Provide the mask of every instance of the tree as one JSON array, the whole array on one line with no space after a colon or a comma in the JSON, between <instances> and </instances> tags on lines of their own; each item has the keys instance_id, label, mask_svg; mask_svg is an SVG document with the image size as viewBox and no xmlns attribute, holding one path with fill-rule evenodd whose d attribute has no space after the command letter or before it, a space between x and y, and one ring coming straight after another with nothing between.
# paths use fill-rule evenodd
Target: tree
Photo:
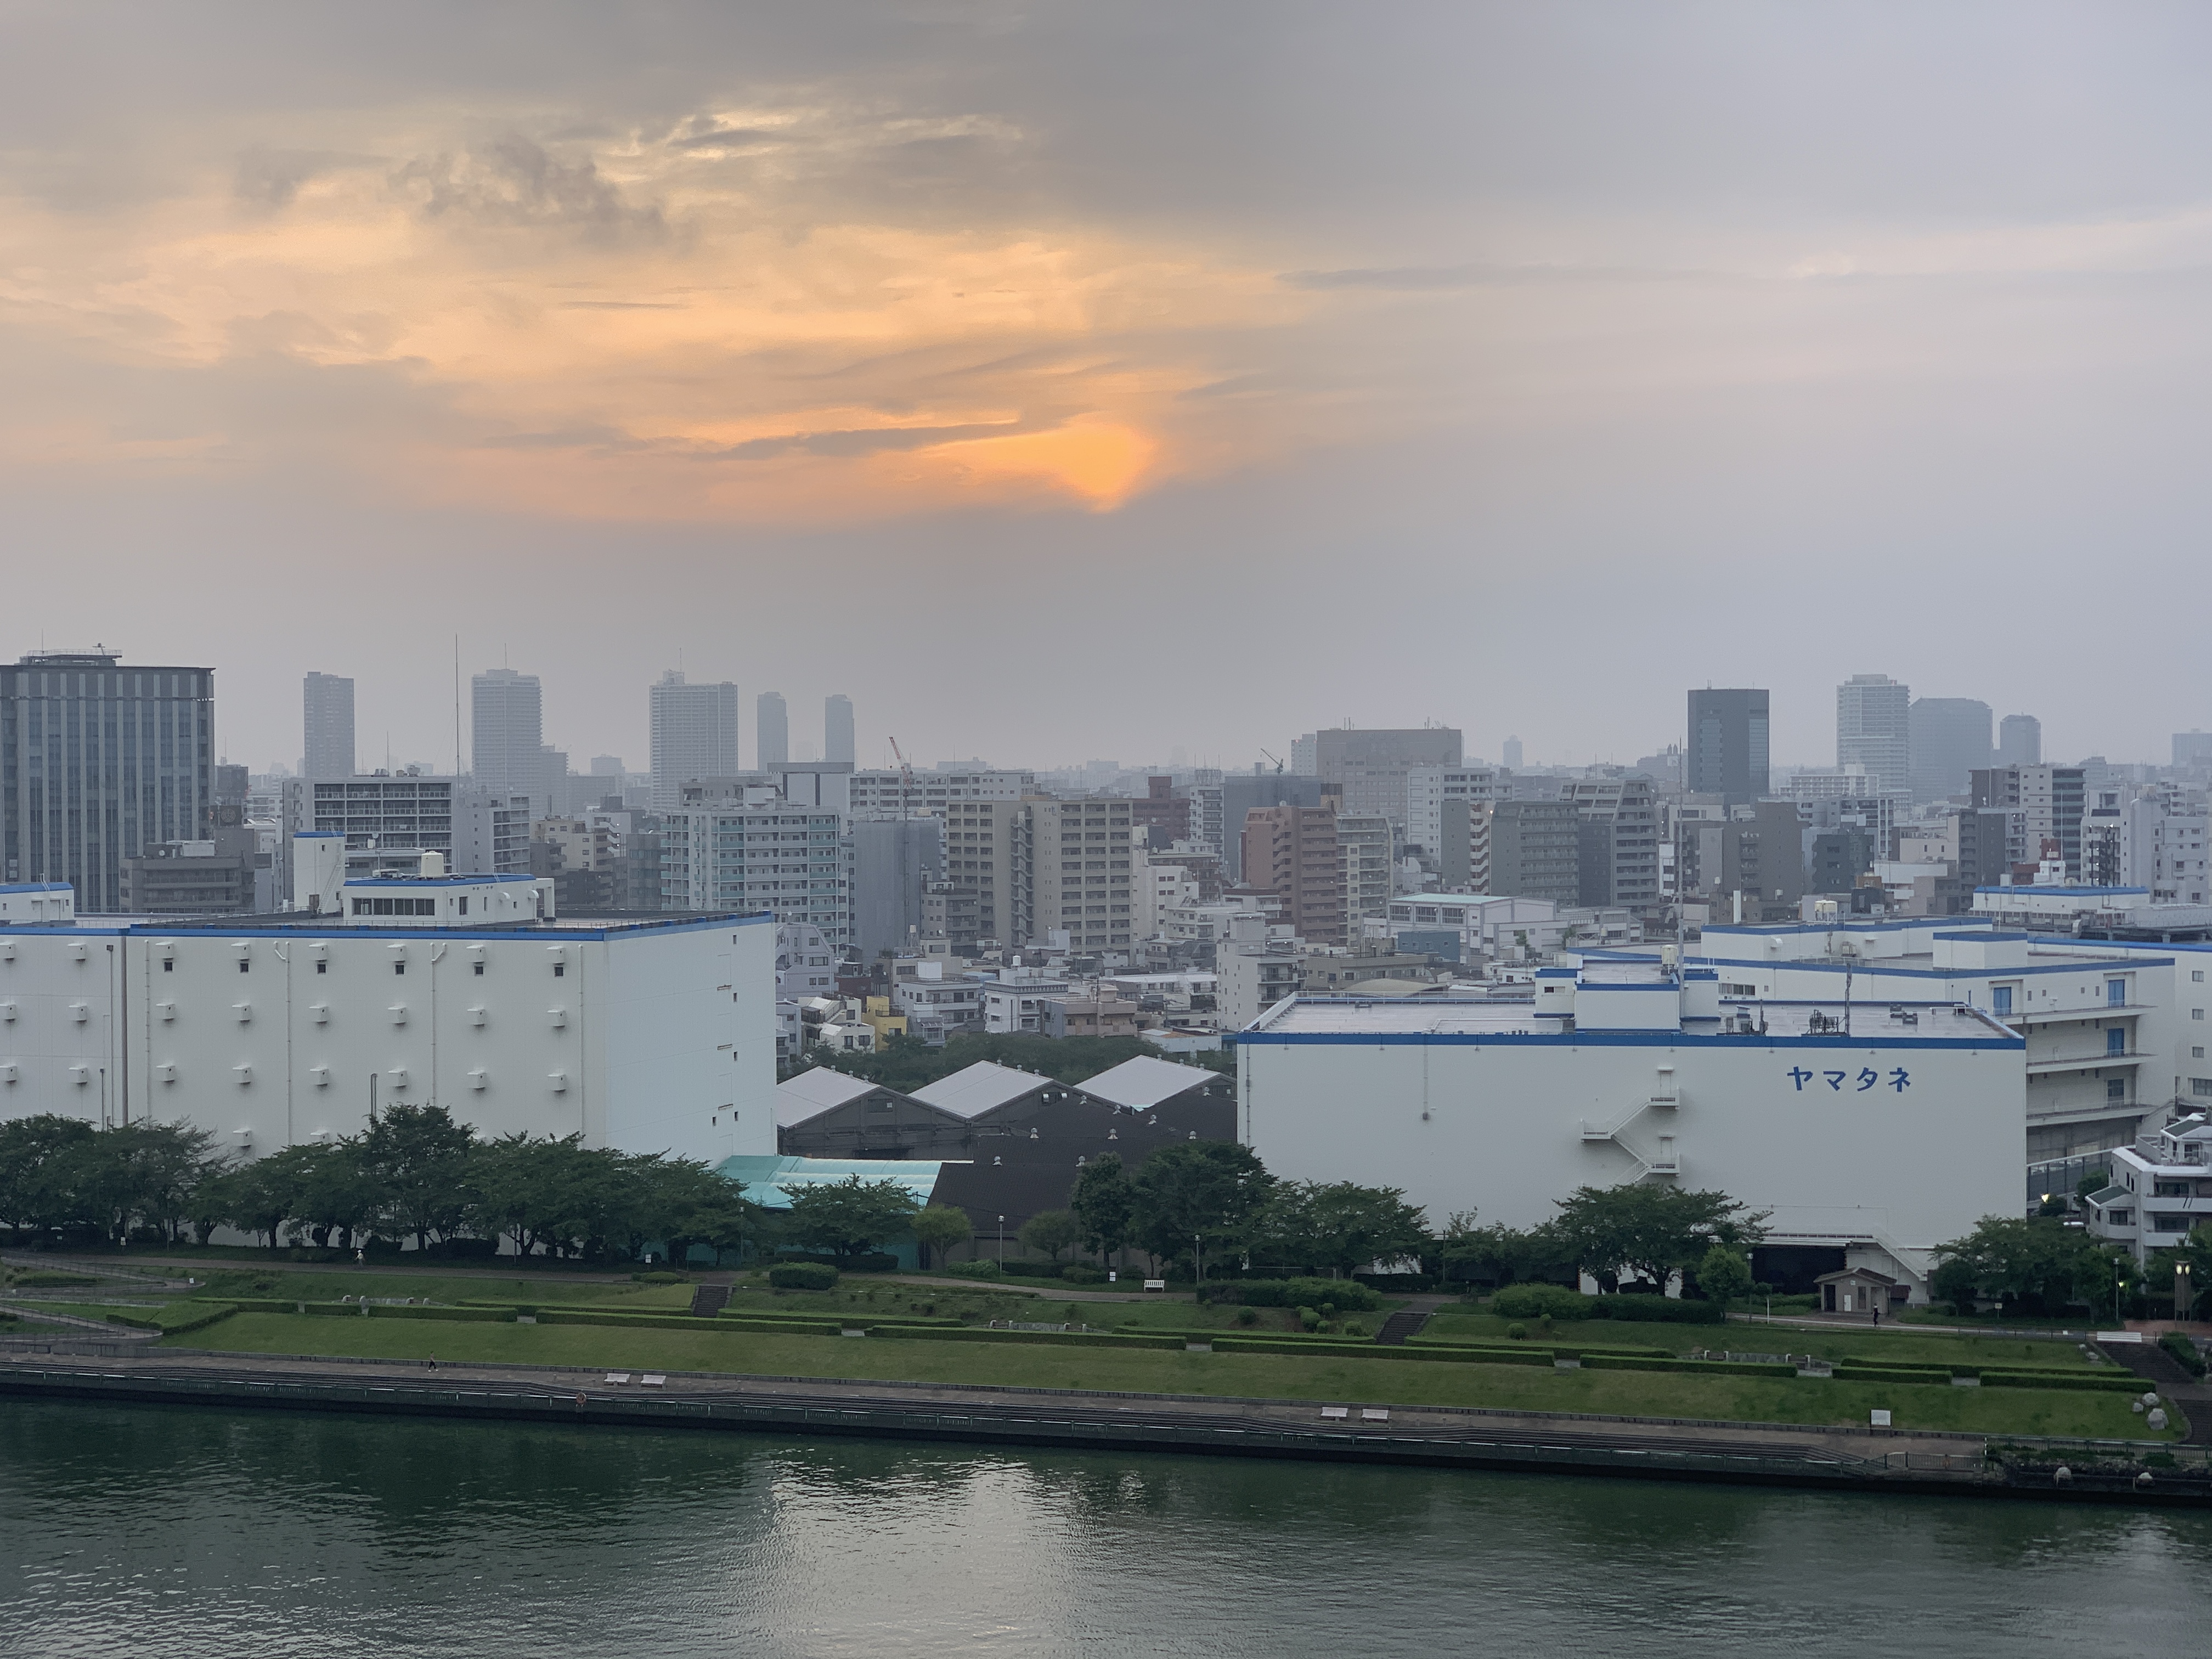
<instances>
[{"instance_id":1,"label":"tree","mask_svg":"<svg viewBox=\"0 0 2212 1659\"><path fill-rule=\"evenodd\" d=\"M1486 1227L1474 1226L1474 1211L1453 1214L1438 1246L1448 1278L1481 1281L1501 1286L1525 1279L1553 1278L1571 1270L1577 1265L1549 1224L1524 1231L1497 1224Z\"/></svg>"},{"instance_id":2,"label":"tree","mask_svg":"<svg viewBox=\"0 0 2212 1659\"><path fill-rule=\"evenodd\" d=\"M254 1236L264 1236L272 1251L282 1245L283 1228L294 1208L290 1173L279 1153L229 1168L207 1183L197 1195L199 1205L215 1220Z\"/></svg>"},{"instance_id":3,"label":"tree","mask_svg":"<svg viewBox=\"0 0 2212 1659\"><path fill-rule=\"evenodd\" d=\"M2056 1218L1984 1217L1968 1235L1936 1246L1937 1269L1930 1285L1942 1297L1961 1304L1974 1297L2015 1303L2029 1312L2057 1309L2078 1299L2094 1306L2113 1299L2115 1274L2108 1256L2081 1231Z\"/></svg>"},{"instance_id":4,"label":"tree","mask_svg":"<svg viewBox=\"0 0 2212 1659\"><path fill-rule=\"evenodd\" d=\"M1084 1247L1103 1257L1121 1250L1131 1235L1135 1192L1119 1153L1106 1153L1086 1164L1078 1176L1070 1200L1070 1209L1085 1229Z\"/></svg>"},{"instance_id":5,"label":"tree","mask_svg":"<svg viewBox=\"0 0 2212 1659\"><path fill-rule=\"evenodd\" d=\"M1041 1212L1031 1217L1019 1230L1018 1238L1026 1249L1042 1251L1052 1261L1057 1262L1062 1251L1079 1243L1084 1236L1084 1225L1069 1209L1054 1209Z\"/></svg>"},{"instance_id":6,"label":"tree","mask_svg":"<svg viewBox=\"0 0 2212 1659\"><path fill-rule=\"evenodd\" d=\"M1254 1212L1267 1201L1275 1182L1255 1152L1237 1142L1193 1141L1159 1147L1148 1157L1133 1178L1133 1236L1154 1257L1177 1260L1190 1257L1196 1271L1200 1252L1242 1242Z\"/></svg>"},{"instance_id":7,"label":"tree","mask_svg":"<svg viewBox=\"0 0 2212 1659\"><path fill-rule=\"evenodd\" d=\"M1719 1304L1724 1311L1729 1304L1751 1295L1753 1282L1748 1257L1740 1247L1715 1243L1696 1265L1698 1286L1707 1298Z\"/></svg>"},{"instance_id":8,"label":"tree","mask_svg":"<svg viewBox=\"0 0 2212 1659\"><path fill-rule=\"evenodd\" d=\"M1688 1191L1670 1185L1630 1183L1605 1188L1584 1186L1557 1205L1561 1213L1550 1224L1574 1261L1609 1291L1616 1289L1623 1269L1663 1289L1674 1270L1692 1267L1714 1243L1749 1247L1763 1237L1766 1212L1748 1215L1743 1204L1718 1191Z\"/></svg>"},{"instance_id":9,"label":"tree","mask_svg":"<svg viewBox=\"0 0 2212 1659\"><path fill-rule=\"evenodd\" d=\"M856 1174L837 1182L782 1188L791 1201L782 1231L793 1241L807 1248L827 1250L840 1259L861 1254L908 1230L921 1207L901 1182L889 1178L870 1182Z\"/></svg>"},{"instance_id":10,"label":"tree","mask_svg":"<svg viewBox=\"0 0 2212 1659\"><path fill-rule=\"evenodd\" d=\"M0 1218L14 1231L52 1229L79 1219L70 1171L76 1157L96 1133L89 1124L58 1115L46 1114L0 1122Z\"/></svg>"},{"instance_id":11,"label":"tree","mask_svg":"<svg viewBox=\"0 0 2212 1659\"><path fill-rule=\"evenodd\" d=\"M1351 1182L1291 1182L1277 1185L1253 1224L1253 1244L1279 1264L1327 1269L1332 1276L1347 1276L1370 1262L1419 1255L1431 1243L1423 1209L1406 1202L1401 1188L1363 1187Z\"/></svg>"},{"instance_id":12,"label":"tree","mask_svg":"<svg viewBox=\"0 0 2212 1659\"><path fill-rule=\"evenodd\" d=\"M365 1168L380 1193L391 1224L415 1236L418 1249L426 1248L434 1234L442 1237L460 1228L471 1203L467 1184L475 1137L469 1127L456 1123L443 1106L389 1106L360 1140L361 1154Z\"/></svg>"},{"instance_id":13,"label":"tree","mask_svg":"<svg viewBox=\"0 0 2212 1659\"><path fill-rule=\"evenodd\" d=\"M933 1204L919 1211L909 1222L909 1231L926 1255L921 1265L929 1266L927 1253L945 1253L972 1237L972 1227L966 1212L954 1206Z\"/></svg>"}]
</instances>

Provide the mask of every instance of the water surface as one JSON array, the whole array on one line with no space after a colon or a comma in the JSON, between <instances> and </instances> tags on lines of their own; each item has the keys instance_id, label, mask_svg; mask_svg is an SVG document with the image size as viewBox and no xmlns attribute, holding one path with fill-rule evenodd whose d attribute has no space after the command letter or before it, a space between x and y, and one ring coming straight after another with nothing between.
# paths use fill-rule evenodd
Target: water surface
<instances>
[{"instance_id":1,"label":"water surface","mask_svg":"<svg viewBox=\"0 0 2212 1659\"><path fill-rule=\"evenodd\" d=\"M1289 1656L1544 1655L2157 1655L2200 1650L2212 1599L2212 1516L1192 1457L975 1449L936 1445L129 1407L0 1403L0 1655L249 1656L562 1655L607 1659L902 1654Z\"/></svg>"}]
</instances>

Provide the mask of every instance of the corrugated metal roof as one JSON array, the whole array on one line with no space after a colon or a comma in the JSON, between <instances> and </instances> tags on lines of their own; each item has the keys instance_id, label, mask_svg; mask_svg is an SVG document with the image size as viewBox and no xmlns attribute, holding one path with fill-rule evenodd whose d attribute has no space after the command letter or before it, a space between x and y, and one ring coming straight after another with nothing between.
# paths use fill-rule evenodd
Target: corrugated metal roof
<instances>
[{"instance_id":1,"label":"corrugated metal roof","mask_svg":"<svg viewBox=\"0 0 2212 1659\"><path fill-rule=\"evenodd\" d=\"M1148 1109L1175 1096L1212 1081L1217 1074L1206 1070L1145 1056L1129 1059L1078 1085L1085 1093L1129 1109Z\"/></svg>"},{"instance_id":2,"label":"corrugated metal roof","mask_svg":"<svg viewBox=\"0 0 2212 1659\"><path fill-rule=\"evenodd\" d=\"M816 1066L779 1085L775 1096L775 1118L779 1127L790 1127L867 1093L878 1085L830 1067Z\"/></svg>"},{"instance_id":3,"label":"corrugated metal roof","mask_svg":"<svg viewBox=\"0 0 2212 1659\"><path fill-rule=\"evenodd\" d=\"M911 1097L961 1117L971 1119L1054 1081L1050 1079L986 1060L981 1060L914 1091Z\"/></svg>"}]
</instances>

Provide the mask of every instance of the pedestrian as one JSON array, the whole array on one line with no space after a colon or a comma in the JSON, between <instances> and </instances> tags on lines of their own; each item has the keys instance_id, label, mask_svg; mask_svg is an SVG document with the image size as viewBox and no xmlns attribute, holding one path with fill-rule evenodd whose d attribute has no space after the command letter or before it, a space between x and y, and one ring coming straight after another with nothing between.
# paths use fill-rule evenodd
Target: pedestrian
<instances>
[{"instance_id":1,"label":"pedestrian","mask_svg":"<svg viewBox=\"0 0 2212 1659\"><path fill-rule=\"evenodd\" d=\"M428 1357L427 1363L427 1368L432 1370L435 1370L437 1363L434 1353L433 1354Z\"/></svg>"}]
</instances>

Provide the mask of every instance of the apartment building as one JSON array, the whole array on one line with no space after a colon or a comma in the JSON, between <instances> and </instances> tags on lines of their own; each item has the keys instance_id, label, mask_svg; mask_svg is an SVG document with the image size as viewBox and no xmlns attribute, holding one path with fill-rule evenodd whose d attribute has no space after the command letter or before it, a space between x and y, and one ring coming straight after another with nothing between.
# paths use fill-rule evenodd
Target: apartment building
<instances>
[{"instance_id":1,"label":"apartment building","mask_svg":"<svg viewBox=\"0 0 2212 1659\"><path fill-rule=\"evenodd\" d=\"M1298 938L1317 944L1342 945L1346 938L1345 856L1337 828L1337 815L1326 807L1281 806L1255 809L1247 814L1243 833L1244 884L1273 894L1283 904L1283 917Z\"/></svg>"},{"instance_id":2,"label":"apartment building","mask_svg":"<svg viewBox=\"0 0 2212 1659\"><path fill-rule=\"evenodd\" d=\"M1407 805L1404 829L1405 850L1436 863L1448 886L1466 882L1471 807L1476 803L1501 798L1506 792L1496 769L1480 764L1452 766L1417 766L1407 769L1405 783Z\"/></svg>"},{"instance_id":3,"label":"apartment building","mask_svg":"<svg viewBox=\"0 0 2212 1659\"><path fill-rule=\"evenodd\" d=\"M2038 764L1978 769L1970 774L1971 804L1973 807L2002 810L2011 815L2008 854L2012 865L2034 865L2041 860L2045 842L2055 842L2069 878L2081 879L2081 827L2086 807L2086 778L2083 768Z\"/></svg>"},{"instance_id":4,"label":"apartment building","mask_svg":"<svg viewBox=\"0 0 2212 1659\"><path fill-rule=\"evenodd\" d=\"M1470 891L1548 900L1560 905L1577 905L1580 898L1579 814L1574 804L1563 800L1476 801L1469 807L1470 845L1468 887Z\"/></svg>"},{"instance_id":5,"label":"apartment building","mask_svg":"<svg viewBox=\"0 0 2212 1659\"><path fill-rule=\"evenodd\" d=\"M842 954L852 941L852 849L842 815L788 802L772 789L740 784L730 788L696 783L685 787L684 805L662 814L660 853L664 908L687 911L765 910L779 923L811 923Z\"/></svg>"},{"instance_id":6,"label":"apartment building","mask_svg":"<svg viewBox=\"0 0 2212 1659\"><path fill-rule=\"evenodd\" d=\"M1650 777L1632 773L1613 777L1569 781L1563 797L1577 811L1579 902L1586 906L1651 908L1661 903L1656 794Z\"/></svg>"},{"instance_id":7,"label":"apartment building","mask_svg":"<svg viewBox=\"0 0 2212 1659\"><path fill-rule=\"evenodd\" d=\"M1393 897L1395 867L1392 825L1382 815L1338 814L1335 829L1341 855L1347 937L1357 934L1364 920L1384 915Z\"/></svg>"},{"instance_id":8,"label":"apartment building","mask_svg":"<svg viewBox=\"0 0 2212 1659\"><path fill-rule=\"evenodd\" d=\"M906 773L896 769L854 770L849 781L849 810L854 817L907 817L935 812L951 804L981 800L1017 802L1038 792L1034 771L991 770Z\"/></svg>"},{"instance_id":9,"label":"apartment building","mask_svg":"<svg viewBox=\"0 0 2212 1659\"><path fill-rule=\"evenodd\" d=\"M1049 945L1056 933L1065 933L1070 950L1097 950L1127 946L1134 940L1135 896L1132 802L1126 799L1038 799L1026 803L1032 856L1030 944Z\"/></svg>"}]
</instances>

